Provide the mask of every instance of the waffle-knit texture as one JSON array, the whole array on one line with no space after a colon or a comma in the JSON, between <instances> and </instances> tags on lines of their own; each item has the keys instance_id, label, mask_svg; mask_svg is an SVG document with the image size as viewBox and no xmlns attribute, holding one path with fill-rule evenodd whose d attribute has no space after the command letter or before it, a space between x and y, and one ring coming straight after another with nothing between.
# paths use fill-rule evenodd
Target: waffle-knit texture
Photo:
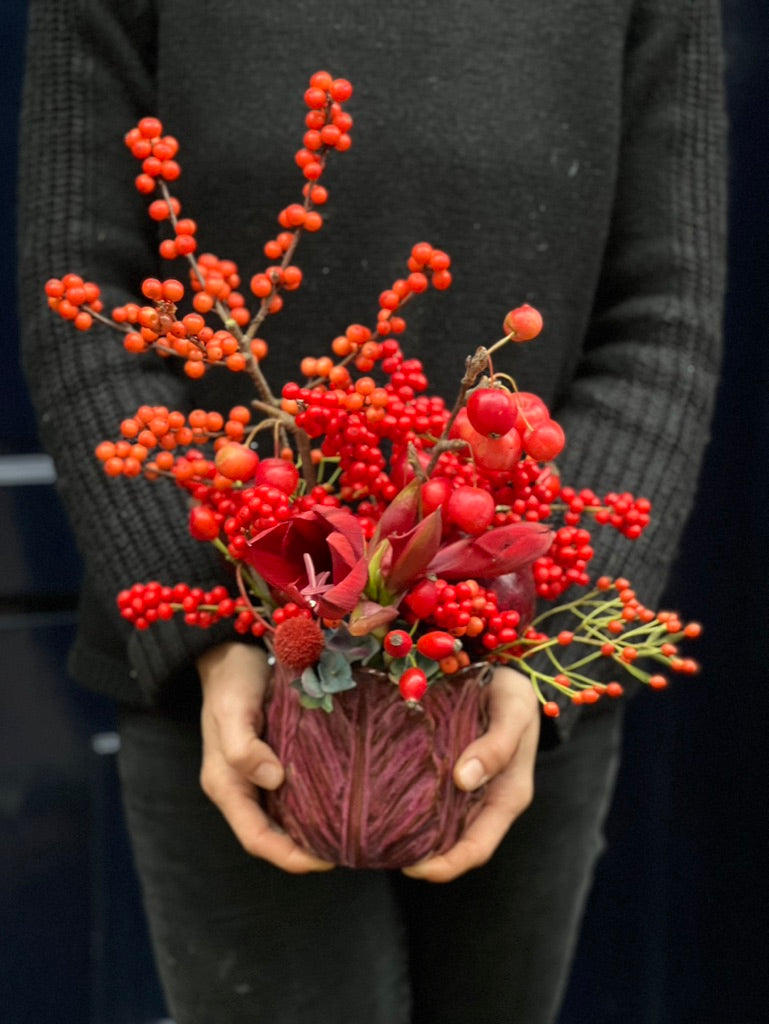
<instances>
[{"instance_id":1,"label":"waffle-knit texture","mask_svg":"<svg viewBox=\"0 0 769 1024\"><path fill-rule=\"evenodd\" d=\"M303 179L292 161L303 131L302 94L310 74L322 66L353 81L353 148L329 163L327 224L317 236L305 238L296 254L306 282L264 332L272 350L265 368L274 386L294 376L300 355L321 353L350 321L371 322L378 292L400 274L410 246L423 237L452 254L456 281L449 293L426 295L409 310L405 349L424 360L432 386L452 399L467 351L497 339L506 309L527 300L542 309L547 329L533 345L506 348L494 365L549 401L569 440L560 462L564 481L600 492L629 489L653 499L655 525L634 545L607 528L596 531L600 571L627 575L648 604L658 599L692 501L709 422L718 365L724 268L724 124L718 3L713 0L548 0L537 5L476 0L435 6L422 0L368 4L178 0L31 0L20 180L20 281L24 358L44 442L55 458L60 486L84 557L89 581L74 664L81 681L134 704L161 705L202 650L228 634L229 626L201 632L175 622L132 634L116 616L114 594L135 580L186 580L209 588L224 574L214 552L184 536L184 496L173 488L106 478L90 452L142 403L227 409L235 400L217 394L235 375L213 373L194 386L162 359L129 357L106 328L79 335L47 310L42 290L44 280L73 270L102 284L107 307L136 298L143 276L184 274L183 268L159 262L156 231L131 183L139 168L121 142L124 131L147 113L158 114L181 144L182 177L172 190L199 224L201 248L238 260L245 279L265 265L260 246L274 233L276 212L297 197Z\"/></svg>"}]
</instances>

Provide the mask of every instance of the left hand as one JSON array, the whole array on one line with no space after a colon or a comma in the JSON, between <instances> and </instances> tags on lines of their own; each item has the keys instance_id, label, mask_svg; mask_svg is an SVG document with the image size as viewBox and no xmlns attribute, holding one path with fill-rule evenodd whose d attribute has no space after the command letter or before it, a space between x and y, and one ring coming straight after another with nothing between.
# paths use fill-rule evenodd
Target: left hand
<instances>
[{"instance_id":1,"label":"left hand","mask_svg":"<svg viewBox=\"0 0 769 1024\"><path fill-rule=\"evenodd\" d=\"M471 791L486 783L486 793L480 808L456 844L444 854L435 855L403 870L407 876L435 882L447 882L488 861L514 821L532 802L534 768L540 730L540 707L530 682L524 675L510 668L498 667L489 686L489 725L487 731L464 750L455 764L454 777L458 788Z\"/></svg>"}]
</instances>

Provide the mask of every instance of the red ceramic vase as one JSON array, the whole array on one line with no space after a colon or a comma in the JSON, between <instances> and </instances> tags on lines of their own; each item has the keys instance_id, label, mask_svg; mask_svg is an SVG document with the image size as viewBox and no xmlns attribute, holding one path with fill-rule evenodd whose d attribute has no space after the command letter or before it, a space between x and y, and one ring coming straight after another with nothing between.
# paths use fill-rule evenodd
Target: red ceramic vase
<instances>
[{"instance_id":1,"label":"red ceramic vase","mask_svg":"<svg viewBox=\"0 0 769 1024\"><path fill-rule=\"evenodd\" d=\"M338 865L359 868L397 869L450 848L461 835L469 812L482 797L482 790L469 794L455 787L452 772L459 753L485 729L486 720L482 693L492 674L488 664L476 665L433 682L419 707L409 707L385 672L359 667L353 669L356 687L334 695L334 712L303 709L286 670L277 664L266 719L266 738L285 767L287 779L278 790L267 794L267 812L301 846Z\"/></svg>"}]
</instances>

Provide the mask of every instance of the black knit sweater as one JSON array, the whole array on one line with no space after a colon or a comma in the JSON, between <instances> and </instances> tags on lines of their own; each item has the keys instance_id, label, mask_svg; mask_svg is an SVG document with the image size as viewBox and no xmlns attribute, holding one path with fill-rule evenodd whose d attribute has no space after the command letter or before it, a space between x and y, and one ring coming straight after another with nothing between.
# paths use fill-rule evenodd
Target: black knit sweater
<instances>
[{"instance_id":1,"label":"black knit sweater","mask_svg":"<svg viewBox=\"0 0 769 1024\"><path fill-rule=\"evenodd\" d=\"M404 347L425 360L432 386L452 398L467 351L497 339L505 310L527 300L544 312L546 331L534 344L504 351L499 367L544 397L567 432L568 446L560 461L564 480L597 490L630 489L654 500L654 526L634 545L609 530L600 530L596 566L629 576L646 602L658 598L691 502L707 433L717 367L724 268L723 122L718 4L712 0L542 0L538 4L385 0L372 4L181 0L31 0L20 188L21 297L25 364L41 425L86 563L89 582L73 669L83 681L123 700L157 706L167 703L199 652L225 634L224 627L207 634L174 622L133 634L116 615L113 595L134 580L190 581L210 587L224 572L214 553L184 536L181 492L140 481L108 481L90 453L144 402L179 408L229 406L233 400L211 394L228 374L211 374L194 387L157 357L131 358L106 328L78 336L47 310L41 287L46 278L73 270L103 285L107 307L136 297L141 278L160 271L156 233L132 184L136 169L121 136L141 115L156 113L180 140L183 177L176 188L185 212L199 221L203 248L238 261L245 278L265 265L260 246L274 233L277 210L296 198L303 179L292 161L303 131L302 93L311 72L322 67L353 80L353 149L330 166L327 226L297 250L306 283L269 324L269 377L274 384L294 376L299 355L320 353L350 321L371 322L379 291L400 275L411 244L425 238L453 255L454 287L415 303Z\"/></svg>"}]
</instances>

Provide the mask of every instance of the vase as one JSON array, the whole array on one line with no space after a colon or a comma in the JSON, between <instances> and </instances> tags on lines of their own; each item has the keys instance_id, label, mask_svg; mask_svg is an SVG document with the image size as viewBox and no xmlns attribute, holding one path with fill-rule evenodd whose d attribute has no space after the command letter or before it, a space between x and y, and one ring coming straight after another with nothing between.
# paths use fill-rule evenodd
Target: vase
<instances>
[{"instance_id":1,"label":"vase","mask_svg":"<svg viewBox=\"0 0 769 1024\"><path fill-rule=\"evenodd\" d=\"M484 691L493 670L485 663L433 681L418 707L407 704L386 672L354 666L355 688L335 694L333 712L302 708L297 690L290 685L291 676L278 662L266 716L266 739L285 767L285 781L278 790L266 793L267 812L300 846L337 865L358 868L396 869L408 866L432 854L444 852L456 843L474 806L482 799L483 791L464 792L453 781L453 766L464 748L486 729Z\"/></svg>"}]
</instances>

